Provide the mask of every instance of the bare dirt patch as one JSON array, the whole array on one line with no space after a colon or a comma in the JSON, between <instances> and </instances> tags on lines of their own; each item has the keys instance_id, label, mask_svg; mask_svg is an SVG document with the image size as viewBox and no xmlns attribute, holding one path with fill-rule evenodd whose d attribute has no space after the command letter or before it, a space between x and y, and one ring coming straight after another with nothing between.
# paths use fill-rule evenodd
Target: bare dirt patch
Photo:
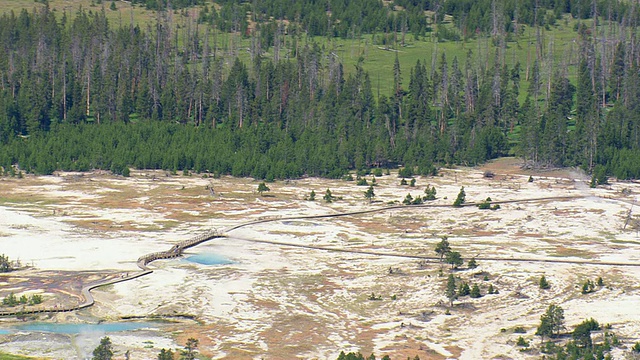
<instances>
[{"instance_id":1,"label":"bare dirt patch","mask_svg":"<svg viewBox=\"0 0 640 360\"><path fill-rule=\"evenodd\" d=\"M150 343L114 336L119 353L130 350L132 359L154 358L161 346L177 348L192 336L199 339L201 353L214 358L304 358L335 359L341 350L386 355L398 360L419 355L421 359L540 358L538 348L523 354L515 345L516 334L501 329L526 328L525 339L538 343L534 335L539 318L550 303L563 305L569 327L589 317L611 325L625 343L637 341L639 311L631 305L640 302L640 270L630 267L600 266L534 262L538 259L582 260L637 263L640 259L640 240L636 231L623 225L640 184L612 182L610 187L589 189L585 180L566 168L554 172L521 170L516 159L503 159L476 169L443 169L438 177L416 177L417 187L401 186L395 175L378 177L374 204L364 200L363 188L346 181L308 178L267 184L272 190L264 197L256 192L258 181L226 177L172 176L160 171L133 171L130 179L102 173L75 174L0 180L0 230L3 253L34 265L35 269L1 278L0 297L8 291L42 293L47 303L77 302L80 285L92 280L137 271L134 260L146 253L167 249L174 243L214 228L219 229L252 220L271 218L278 221L237 229L229 238L212 241L189 250L183 259L153 262L154 274L95 291L96 307L52 319L80 322L129 317L195 317L195 321L179 321L160 331L144 333ZM279 220L290 216L326 214L369 209L402 201L408 192L423 195L426 184L437 188L438 198L432 205L450 205L463 185L469 202L561 196L580 196L574 199L505 204L497 211L483 211L475 207L412 208L329 219ZM434 246L444 235L467 262L470 257L502 257L503 261L479 261L480 268L451 270L449 266L416 259L336 252L247 241L253 239L300 245L435 257ZM478 299L460 298L449 310L443 291L450 271L461 283L478 284L484 296ZM232 263L210 266L185 261L190 255L211 253L228 258ZM342 199L332 203L302 200L313 188L320 198L327 188ZM603 277L606 286L587 296L579 292L583 281ZM44 356L37 336L25 342L33 355ZM15 349L14 337L0 335L0 349ZM552 288L541 291L536 282L544 273ZM78 351L65 353L66 359L82 358ZM526 262L509 262L510 258L531 259ZM484 171L493 171L494 178L484 178ZM500 292L487 294L490 285Z\"/></svg>"}]
</instances>

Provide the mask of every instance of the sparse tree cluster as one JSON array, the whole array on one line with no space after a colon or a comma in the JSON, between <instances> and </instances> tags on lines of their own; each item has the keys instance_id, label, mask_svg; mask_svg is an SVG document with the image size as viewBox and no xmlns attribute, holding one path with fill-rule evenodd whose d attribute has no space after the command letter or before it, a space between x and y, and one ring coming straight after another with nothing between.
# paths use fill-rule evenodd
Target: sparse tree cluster
<instances>
[{"instance_id":1,"label":"sparse tree cluster","mask_svg":"<svg viewBox=\"0 0 640 360\"><path fill-rule=\"evenodd\" d=\"M13 292L8 295L2 300L2 305L10 307L20 305L37 305L43 303L43 296L39 294L34 294L28 297L25 293L18 298Z\"/></svg>"},{"instance_id":2,"label":"sparse tree cluster","mask_svg":"<svg viewBox=\"0 0 640 360\"><path fill-rule=\"evenodd\" d=\"M10 261L9 257L4 254L0 255L0 273L4 273L12 271L14 268L14 262Z\"/></svg>"}]
</instances>

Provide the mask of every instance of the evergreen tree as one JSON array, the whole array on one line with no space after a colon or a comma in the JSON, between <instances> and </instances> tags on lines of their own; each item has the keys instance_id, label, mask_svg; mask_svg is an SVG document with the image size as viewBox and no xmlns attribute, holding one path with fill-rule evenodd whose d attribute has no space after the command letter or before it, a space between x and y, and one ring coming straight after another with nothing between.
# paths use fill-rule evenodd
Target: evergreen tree
<instances>
[{"instance_id":1,"label":"evergreen tree","mask_svg":"<svg viewBox=\"0 0 640 360\"><path fill-rule=\"evenodd\" d=\"M446 287L445 294L450 303L450 307L453 307L453 301L458 298L457 297L455 279L453 275L454 274L450 274L448 278Z\"/></svg>"},{"instance_id":2,"label":"evergreen tree","mask_svg":"<svg viewBox=\"0 0 640 360\"><path fill-rule=\"evenodd\" d=\"M260 195L262 196L264 192L266 192L270 191L269 187L264 183L266 182L261 182L258 186L257 190Z\"/></svg>"},{"instance_id":3,"label":"evergreen tree","mask_svg":"<svg viewBox=\"0 0 640 360\"><path fill-rule=\"evenodd\" d=\"M328 203L329 203L333 202L334 198L330 190L331 189L327 189L325 195L324 194L323 199Z\"/></svg>"},{"instance_id":4,"label":"evergreen tree","mask_svg":"<svg viewBox=\"0 0 640 360\"><path fill-rule=\"evenodd\" d=\"M464 187L461 187L456 199L453 204L454 207L460 207L465 203L465 199L466 195L464 189Z\"/></svg>"},{"instance_id":5,"label":"evergreen tree","mask_svg":"<svg viewBox=\"0 0 640 360\"><path fill-rule=\"evenodd\" d=\"M194 360L195 358L196 353L198 345L198 340L194 338L189 338L184 348L185 349L181 351L181 360Z\"/></svg>"},{"instance_id":6,"label":"evergreen tree","mask_svg":"<svg viewBox=\"0 0 640 360\"><path fill-rule=\"evenodd\" d=\"M93 355L92 360L111 360L113 357L112 342L111 344L110 338L105 336L101 340L99 345L93 351Z\"/></svg>"},{"instance_id":7,"label":"evergreen tree","mask_svg":"<svg viewBox=\"0 0 640 360\"><path fill-rule=\"evenodd\" d=\"M480 292L479 286L476 284L474 284L470 292L470 297L473 298L479 298L482 296Z\"/></svg>"},{"instance_id":8,"label":"evergreen tree","mask_svg":"<svg viewBox=\"0 0 640 360\"><path fill-rule=\"evenodd\" d=\"M423 198L423 200L428 201L435 200L436 198L436 191L435 187L428 188L430 187L428 185L427 188L425 190L425 194L426 194Z\"/></svg>"},{"instance_id":9,"label":"evergreen tree","mask_svg":"<svg viewBox=\"0 0 640 360\"><path fill-rule=\"evenodd\" d=\"M172 350L168 349L170 350L161 349L160 354L159 352L157 360L174 360L174 355L172 351Z\"/></svg>"},{"instance_id":10,"label":"evergreen tree","mask_svg":"<svg viewBox=\"0 0 640 360\"><path fill-rule=\"evenodd\" d=\"M547 281L545 276L543 275L542 275L539 281L539 285L540 289L548 289L550 288L550 284Z\"/></svg>"},{"instance_id":11,"label":"evergreen tree","mask_svg":"<svg viewBox=\"0 0 640 360\"><path fill-rule=\"evenodd\" d=\"M543 343L545 337L552 337L558 335L560 331L564 328L564 310L559 306L553 304L548 307L546 312L541 317L541 321L536 331L536 335L541 336Z\"/></svg>"},{"instance_id":12,"label":"evergreen tree","mask_svg":"<svg viewBox=\"0 0 640 360\"><path fill-rule=\"evenodd\" d=\"M446 235L441 237L441 241L436 245L435 249L436 255L437 253L440 258L440 262L442 262L445 256L450 252L451 252L451 248L449 242L448 243L448 238Z\"/></svg>"},{"instance_id":13,"label":"evergreen tree","mask_svg":"<svg viewBox=\"0 0 640 360\"><path fill-rule=\"evenodd\" d=\"M446 255L446 263L450 264L452 270L457 268L463 264L463 260L460 253L455 251L449 251Z\"/></svg>"},{"instance_id":14,"label":"evergreen tree","mask_svg":"<svg viewBox=\"0 0 640 360\"><path fill-rule=\"evenodd\" d=\"M10 260L9 261L9 257L4 254L0 254L0 273L4 273L9 272L13 270L13 266Z\"/></svg>"},{"instance_id":15,"label":"evergreen tree","mask_svg":"<svg viewBox=\"0 0 640 360\"><path fill-rule=\"evenodd\" d=\"M469 295L471 290L468 284L465 282L466 283L461 283L459 287L458 288L458 296L464 296Z\"/></svg>"},{"instance_id":16,"label":"evergreen tree","mask_svg":"<svg viewBox=\"0 0 640 360\"><path fill-rule=\"evenodd\" d=\"M364 194L365 198L371 202L375 196L373 185L371 185L365 193L364 191Z\"/></svg>"},{"instance_id":17,"label":"evergreen tree","mask_svg":"<svg viewBox=\"0 0 640 360\"><path fill-rule=\"evenodd\" d=\"M589 319L584 321L577 326L572 333L572 336L576 344L580 347L588 349L592 348L593 344L591 336L591 332L600 329L598 322L593 319Z\"/></svg>"}]
</instances>

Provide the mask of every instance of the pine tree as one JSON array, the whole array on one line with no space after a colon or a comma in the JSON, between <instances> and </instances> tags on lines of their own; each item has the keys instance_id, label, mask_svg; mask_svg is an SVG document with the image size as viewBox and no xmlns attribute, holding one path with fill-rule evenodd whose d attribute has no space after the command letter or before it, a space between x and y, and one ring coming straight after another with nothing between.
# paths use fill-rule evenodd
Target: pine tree
<instances>
[{"instance_id":1,"label":"pine tree","mask_svg":"<svg viewBox=\"0 0 640 360\"><path fill-rule=\"evenodd\" d=\"M474 284L469 294L471 298L480 298L481 296L480 290L478 285L476 284Z\"/></svg>"},{"instance_id":2,"label":"pine tree","mask_svg":"<svg viewBox=\"0 0 640 360\"><path fill-rule=\"evenodd\" d=\"M450 303L450 307L453 307L453 301L458 298L457 297L455 279L453 275L454 274L450 274L447 281L447 285L446 287L445 294Z\"/></svg>"},{"instance_id":3,"label":"pine tree","mask_svg":"<svg viewBox=\"0 0 640 360\"><path fill-rule=\"evenodd\" d=\"M464 205L466 195L464 190L464 186L462 187L461 187L460 191L458 194L456 199L453 204L454 207L461 207L463 203Z\"/></svg>"},{"instance_id":4,"label":"pine tree","mask_svg":"<svg viewBox=\"0 0 640 360\"><path fill-rule=\"evenodd\" d=\"M100 342L100 345L93 350L93 355L92 360L112 360L113 356L112 344L109 337L103 337Z\"/></svg>"},{"instance_id":5,"label":"pine tree","mask_svg":"<svg viewBox=\"0 0 640 360\"><path fill-rule=\"evenodd\" d=\"M198 346L198 340L194 338L189 338L184 348L185 349L181 351L181 360L195 360L196 350Z\"/></svg>"},{"instance_id":6,"label":"pine tree","mask_svg":"<svg viewBox=\"0 0 640 360\"><path fill-rule=\"evenodd\" d=\"M173 351L169 349L170 350L161 349L160 354L159 352L157 360L174 360L174 356Z\"/></svg>"},{"instance_id":7,"label":"pine tree","mask_svg":"<svg viewBox=\"0 0 640 360\"><path fill-rule=\"evenodd\" d=\"M270 191L269 187L264 183L266 182L261 182L258 186L257 190L260 195L262 196L264 192L266 192Z\"/></svg>"},{"instance_id":8,"label":"pine tree","mask_svg":"<svg viewBox=\"0 0 640 360\"><path fill-rule=\"evenodd\" d=\"M545 276L543 275L542 275L539 281L539 285L540 289L548 289L550 288L550 284L547 281Z\"/></svg>"},{"instance_id":9,"label":"pine tree","mask_svg":"<svg viewBox=\"0 0 640 360\"><path fill-rule=\"evenodd\" d=\"M444 258L451 250L451 249L450 245L448 241L448 237L446 235L441 237L441 241L436 245L435 250L436 254L438 254L440 258L440 262L442 262Z\"/></svg>"},{"instance_id":10,"label":"pine tree","mask_svg":"<svg viewBox=\"0 0 640 360\"><path fill-rule=\"evenodd\" d=\"M364 191L364 194L365 198L371 202L375 196L373 185L371 185L365 193Z\"/></svg>"},{"instance_id":11,"label":"pine tree","mask_svg":"<svg viewBox=\"0 0 640 360\"><path fill-rule=\"evenodd\" d=\"M327 189L325 195L324 194L323 199L328 203L329 203L333 202L334 198L330 190L331 189Z\"/></svg>"},{"instance_id":12,"label":"pine tree","mask_svg":"<svg viewBox=\"0 0 640 360\"><path fill-rule=\"evenodd\" d=\"M558 335L560 331L564 328L564 310L559 306L553 304L548 307L546 312L540 317L541 321L536 331L536 335L541 336L543 343L545 337L552 337Z\"/></svg>"},{"instance_id":13,"label":"pine tree","mask_svg":"<svg viewBox=\"0 0 640 360\"><path fill-rule=\"evenodd\" d=\"M461 283L459 287L458 288L458 296L464 296L469 295L471 290L468 284L465 282L466 283Z\"/></svg>"},{"instance_id":14,"label":"pine tree","mask_svg":"<svg viewBox=\"0 0 640 360\"><path fill-rule=\"evenodd\" d=\"M451 251L446 254L446 263L450 264L452 270L457 268L463 264L463 260L460 253L456 251Z\"/></svg>"}]
</instances>

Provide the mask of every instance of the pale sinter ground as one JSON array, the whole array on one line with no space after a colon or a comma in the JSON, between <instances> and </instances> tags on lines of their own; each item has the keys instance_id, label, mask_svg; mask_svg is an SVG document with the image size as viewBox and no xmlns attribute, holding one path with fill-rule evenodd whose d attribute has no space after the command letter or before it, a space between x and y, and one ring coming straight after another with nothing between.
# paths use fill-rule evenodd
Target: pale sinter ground
<instances>
[{"instance_id":1,"label":"pale sinter ground","mask_svg":"<svg viewBox=\"0 0 640 360\"><path fill-rule=\"evenodd\" d=\"M256 193L258 181L225 177L218 179L134 171L129 179L98 172L18 179L0 178L0 252L35 268L1 277L0 295L42 293L48 306L76 301L82 282L138 271L134 261L143 254L169 248L174 243L206 231L269 216L312 215L375 208L422 193L427 185L436 186L438 199L433 204L452 204L461 186L465 186L467 201L504 200L573 195L586 197L565 201L546 201L506 204L498 211L481 211L477 207L408 209L331 219L279 221L233 230L230 238L214 240L189 250L186 255L204 252L217 253L235 262L227 265L203 266L178 259L151 263L154 273L139 279L95 290L96 306L82 311L43 317L39 320L63 322L115 321L123 317L194 315L195 321L172 317L173 322L145 330L110 333L119 360L128 349L132 359L154 359L161 348L181 348L190 336L200 340L199 351L212 358L335 359L341 350L401 359L418 355L422 359L539 358L539 338L534 336L541 315L551 302L563 306L568 329L591 316L603 324L610 323L625 347L613 350L618 359L640 338L640 268L530 262L479 261L479 268L453 272L460 280L479 285L485 295L490 283L500 294L459 298L448 316L444 290L448 268L439 276L441 265L431 262L421 267L417 259L341 253L247 241L242 239L266 240L314 246L432 256L440 236L447 235L453 248L467 259L474 256L541 259L547 258L639 263L640 238L634 228L636 217L622 230L632 204L640 190L639 184L613 181L611 185L590 190L587 179L569 171L536 174L534 183L512 163L504 161L486 166L497 174L493 179L483 178L483 169L442 169L438 177L417 177L417 187L400 186L396 175L378 177L374 204L363 199L366 188L347 181L310 178L267 184L272 190L262 197ZM81 359L89 355L103 334L62 335L16 332L0 336L0 351L61 359ZM582 283L602 277L606 286L586 296L580 293ZM520 335L531 341L535 350L524 353L514 344ZM321 200L327 187L342 200L329 204ZM544 274L552 288L540 291L538 279ZM317 194L315 203L303 200L313 188ZM4 318L0 327L7 329L16 323ZM513 334L515 326L522 326L527 334ZM367 300L372 292L383 300ZM213 196L206 187L215 188Z\"/></svg>"}]
</instances>

